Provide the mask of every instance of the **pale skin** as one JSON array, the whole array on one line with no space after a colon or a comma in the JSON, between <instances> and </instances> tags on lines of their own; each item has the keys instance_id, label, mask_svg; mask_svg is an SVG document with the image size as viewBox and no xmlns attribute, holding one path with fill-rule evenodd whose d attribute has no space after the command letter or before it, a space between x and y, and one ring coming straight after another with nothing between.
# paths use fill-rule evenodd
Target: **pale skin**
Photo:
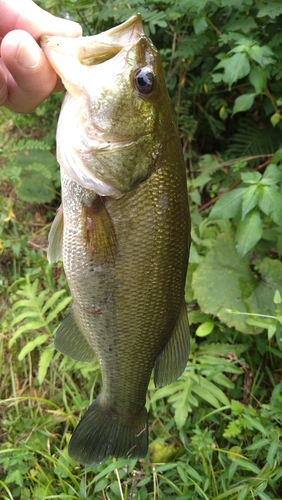
<instances>
[{"instance_id":1,"label":"pale skin","mask_svg":"<svg viewBox=\"0 0 282 500\"><path fill-rule=\"evenodd\" d=\"M63 90L63 85L50 65L38 44L40 36L44 34L51 35L60 35L74 37L82 35L82 29L80 25L74 22L56 17L38 7L32 0L0 0L0 105L18 113L30 113L54 91Z\"/></svg>"}]
</instances>

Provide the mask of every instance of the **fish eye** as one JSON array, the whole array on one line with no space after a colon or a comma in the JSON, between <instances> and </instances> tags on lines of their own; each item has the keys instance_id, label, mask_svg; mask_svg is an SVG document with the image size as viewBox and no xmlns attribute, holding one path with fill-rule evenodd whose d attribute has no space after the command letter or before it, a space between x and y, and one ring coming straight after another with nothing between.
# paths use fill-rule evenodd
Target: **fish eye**
<instances>
[{"instance_id":1,"label":"fish eye","mask_svg":"<svg viewBox=\"0 0 282 500\"><path fill-rule=\"evenodd\" d=\"M142 67L144 68L140 68L135 72L134 77L134 83L136 90L142 94L147 94L151 93L154 87L154 75L150 68L146 67Z\"/></svg>"}]
</instances>

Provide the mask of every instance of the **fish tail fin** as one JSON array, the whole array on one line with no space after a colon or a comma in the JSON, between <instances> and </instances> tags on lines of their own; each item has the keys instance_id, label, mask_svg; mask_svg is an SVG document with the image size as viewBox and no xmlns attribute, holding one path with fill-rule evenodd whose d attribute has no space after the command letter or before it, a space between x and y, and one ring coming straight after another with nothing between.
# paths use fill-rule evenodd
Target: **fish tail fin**
<instances>
[{"instance_id":1,"label":"fish tail fin","mask_svg":"<svg viewBox=\"0 0 282 500\"><path fill-rule=\"evenodd\" d=\"M148 435L147 412L145 406L140 414L130 417L120 416L114 413L103 405L100 397L93 402L76 428L71 439L68 450L70 457L84 465L97 465L103 462L107 457L112 456L119 458L140 458L145 457L148 449Z\"/></svg>"}]
</instances>

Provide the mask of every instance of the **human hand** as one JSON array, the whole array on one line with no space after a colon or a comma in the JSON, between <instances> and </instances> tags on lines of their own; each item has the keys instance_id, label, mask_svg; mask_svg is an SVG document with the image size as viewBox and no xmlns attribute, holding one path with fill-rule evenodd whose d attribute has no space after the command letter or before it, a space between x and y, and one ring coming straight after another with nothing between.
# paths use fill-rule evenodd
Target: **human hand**
<instances>
[{"instance_id":1,"label":"human hand","mask_svg":"<svg viewBox=\"0 0 282 500\"><path fill-rule=\"evenodd\" d=\"M75 37L82 35L82 30L79 24L53 16L42 9L30 0L0 0L0 44L0 105L4 106L15 112L22 113L28 113L34 110L41 102L45 100L52 91L63 89L63 85L50 65L37 43L41 35L61 35Z\"/></svg>"}]
</instances>

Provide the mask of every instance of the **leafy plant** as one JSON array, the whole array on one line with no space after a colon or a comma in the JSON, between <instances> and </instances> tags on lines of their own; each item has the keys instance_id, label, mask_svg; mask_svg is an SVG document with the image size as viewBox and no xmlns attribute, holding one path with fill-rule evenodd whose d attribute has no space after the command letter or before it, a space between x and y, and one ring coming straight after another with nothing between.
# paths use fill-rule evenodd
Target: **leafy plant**
<instances>
[{"instance_id":1,"label":"leafy plant","mask_svg":"<svg viewBox=\"0 0 282 500\"><path fill-rule=\"evenodd\" d=\"M12 305L12 310L15 316L10 325L14 330L8 345L10 350L19 338L23 339L23 334L27 334L27 338L31 335L35 338L28 340L21 349L18 355L18 359L21 360L38 347L44 345L45 347L41 354L39 361L38 380L40 385L44 380L49 366L54 353L54 346L48 342L53 338L54 326L54 320L58 320L60 313L67 307L71 300L69 296L65 297L66 293L65 289L53 291L47 288L41 290L38 277L31 281L31 277L28 273L24 279L19 280L13 284L12 288L18 287L14 297L19 299L14 301ZM36 332L41 332L37 335L36 336Z\"/></svg>"},{"instance_id":2,"label":"leafy plant","mask_svg":"<svg viewBox=\"0 0 282 500\"><path fill-rule=\"evenodd\" d=\"M281 170L274 162L268 165L263 174L257 171L253 172L242 172L240 176L242 183L242 187L236 188L218 199L212 209L209 218L213 220L223 218L236 220L236 215L240 217L235 236L236 246L239 253L243 256L258 243L262 236L263 232L263 223L261 213L267 215L269 219L279 226L282 224L281 218L279 214L282 210L282 196L279 189L282 181L282 174ZM281 150L275 156L280 158Z\"/></svg>"}]
</instances>

